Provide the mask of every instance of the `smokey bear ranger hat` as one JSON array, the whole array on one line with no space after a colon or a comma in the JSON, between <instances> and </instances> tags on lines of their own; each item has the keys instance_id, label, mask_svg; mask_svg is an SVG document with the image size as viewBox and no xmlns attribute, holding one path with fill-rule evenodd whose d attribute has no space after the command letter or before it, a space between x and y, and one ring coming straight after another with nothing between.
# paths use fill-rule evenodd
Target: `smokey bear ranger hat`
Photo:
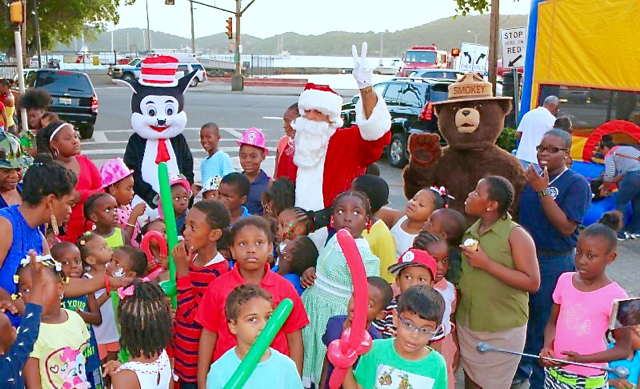
<instances>
[{"instance_id":1,"label":"smokey bear ranger hat","mask_svg":"<svg viewBox=\"0 0 640 389\"><path fill-rule=\"evenodd\" d=\"M467 73L455 82L449 85L448 90L448 100L439 102L434 102L433 105L447 104L470 101L495 100L511 100L511 97L494 97L492 91L492 86L490 82L485 81L476 74L471 73Z\"/></svg>"}]
</instances>

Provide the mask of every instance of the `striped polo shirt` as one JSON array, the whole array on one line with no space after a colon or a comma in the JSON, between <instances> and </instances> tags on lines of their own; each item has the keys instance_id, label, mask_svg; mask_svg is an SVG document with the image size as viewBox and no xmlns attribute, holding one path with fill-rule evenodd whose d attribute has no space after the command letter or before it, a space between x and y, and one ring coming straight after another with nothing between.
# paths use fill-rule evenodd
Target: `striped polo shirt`
<instances>
[{"instance_id":1,"label":"striped polo shirt","mask_svg":"<svg viewBox=\"0 0 640 389\"><path fill-rule=\"evenodd\" d=\"M195 321L197 310L201 300L210 283L216 278L230 270L229 262L219 253L213 259L202 268L198 268L191 264L189 276L177 278L177 309L175 318L174 335L175 374L183 381L195 383L197 379L198 346L203 327Z\"/></svg>"}]
</instances>

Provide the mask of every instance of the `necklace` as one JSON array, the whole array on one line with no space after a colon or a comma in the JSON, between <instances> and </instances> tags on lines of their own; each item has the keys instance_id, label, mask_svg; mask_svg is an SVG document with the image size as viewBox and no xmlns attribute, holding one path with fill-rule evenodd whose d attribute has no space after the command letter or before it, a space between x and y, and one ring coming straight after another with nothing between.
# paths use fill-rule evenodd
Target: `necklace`
<instances>
[{"instance_id":1,"label":"necklace","mask_svg":"<svg viewBox=\"0 0 640 389\"><path fill-rule=\"evenodd\" d=\"M549 182L548 187L552 187L550 186L557 180L568 170L569 170L566 166L563 171L559 174L552 180Z\"/></svg>"}]
</instances>

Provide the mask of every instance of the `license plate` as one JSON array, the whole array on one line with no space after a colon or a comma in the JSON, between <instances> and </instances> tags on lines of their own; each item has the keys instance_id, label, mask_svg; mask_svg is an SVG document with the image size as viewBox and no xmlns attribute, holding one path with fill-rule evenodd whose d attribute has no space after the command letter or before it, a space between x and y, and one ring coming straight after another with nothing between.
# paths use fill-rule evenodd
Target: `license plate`
<instances>
[{"instance_id":1,"label":"license plate","mask_svg":"<svg viewBox=\"0 0 640 389\"><path fill-rule=\"evenodd\" d=\"M72 103L72 99L70 98L59 98L59 103L63 105L71 105Z\"/></svg>"}]
</instances>

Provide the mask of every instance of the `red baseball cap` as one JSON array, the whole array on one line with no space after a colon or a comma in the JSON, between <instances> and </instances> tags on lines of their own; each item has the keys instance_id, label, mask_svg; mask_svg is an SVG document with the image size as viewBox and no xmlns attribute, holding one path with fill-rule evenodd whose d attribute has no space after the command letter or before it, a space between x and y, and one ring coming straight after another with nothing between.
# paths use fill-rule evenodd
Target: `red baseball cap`
<instances>
[{"instance_id":1,"label":"red baseball cap","mask_svg":"<svg viewBox=\"0 0 640 389\"><path fill-rule=\"evenodd\" d=\"M391 265L388 269L389 272L397 276L402 269L412 266L420 266L430 270L433 280L435 281L437 266L436 260L426 251L412 248L408 250L400 256L398 263Z\"/></svg>"}]
</instances>

